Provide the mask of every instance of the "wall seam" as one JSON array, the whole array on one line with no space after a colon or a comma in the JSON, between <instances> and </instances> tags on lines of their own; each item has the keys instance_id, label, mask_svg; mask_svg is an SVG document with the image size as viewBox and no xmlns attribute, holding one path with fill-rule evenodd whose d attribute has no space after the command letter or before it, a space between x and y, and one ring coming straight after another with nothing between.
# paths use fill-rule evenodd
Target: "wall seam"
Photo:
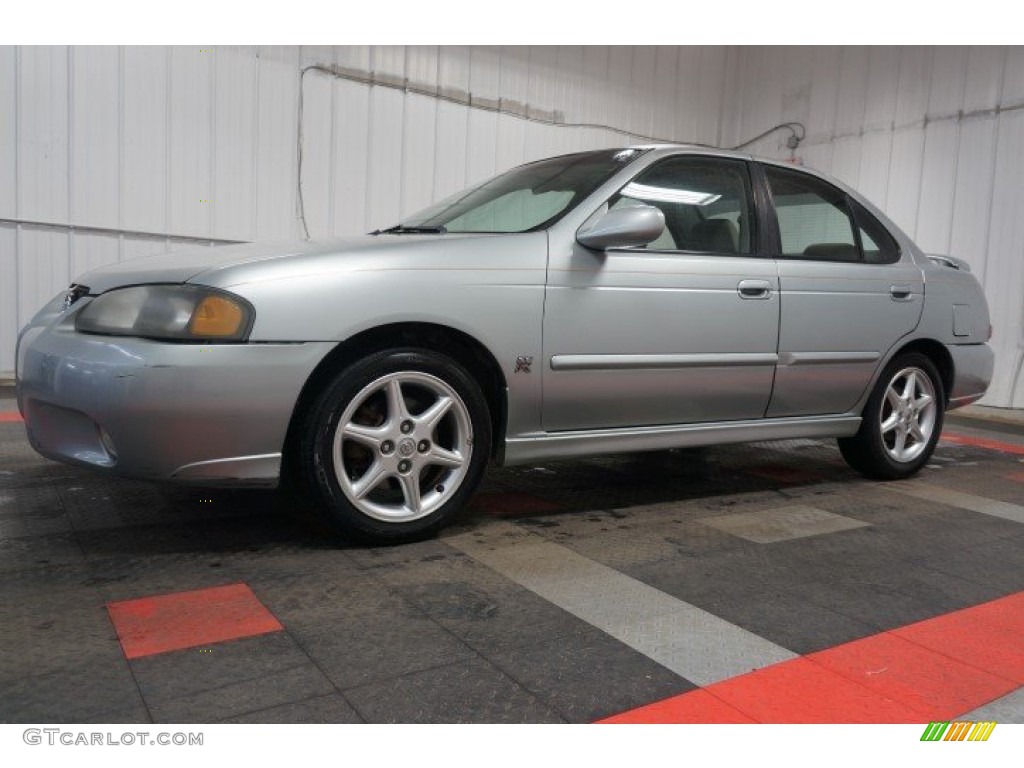
<instances>
[{"instance_id":1,"label":"wall seam","mask_svg":"<svg viewBox=\"0 0 1024 768\"><path fill-rule=\"evenodd\" d=\"M164 137L164 231L170 233L172 229L171 222L171 171L172 139L170 124L170 120L173 86L173 60L174 54L173 47L167 46L165 56L166 75L165 79L164 118L165 131ZM171 242L169 238L164 238L164 252L168 250Z\"/></svg>"},{"instance_id":2,"label":"wall seam","mask_svg":"<svg viewBox=\"0 0 1024 768\"><path fill-rule=\"evenodd\" d=\"M925 165L925 159L927 152L928 136L927 123L927 116L930 103L932 87L934 76L935 48L931 46L929 50L930 56L928 71L928 81L925 91L925 122L922 128L922 139L919 160L919 172L917 204L915 208L914 223L912 230L912 239L916 242L919 238L919 228L924 197L922 193L924 187Z\"/></svg>"},{"instance_id":3,"label":"wall seam","mask_svg":"<svg viewBox=\"0 0 1024 768\"><path fill-rule=\"evenodd\" d=\"M123 229L124 185L125 168L124 147L124 126L125 122L124 99L124 46L117 46L117 133L118 137L117 146L118 167L117 182L117 229ZM119 234L117 244L117 262L124 261L124 236Z\"/></svg>"},{"instance_id":4,"label":"wall seam","mask_svg":"<svg viewBox=\"0 0 1024 768\"><path fill-rule=\"evenodd\" d=\"M326 232L329 237L333 237L335 233L336 187L336 174L335 170L336 160L337 109L336 105L338 82L337 78L331 78L330 83L330 126L328 156L328 177L327 181L328 193L326 224ZM334 66L338 65L337 49L332 45L331 52Z\"/></svg>"},{"instance_id":5,"label":"wall seam","mask_svg":"<svg viewBox=\"0 0 1024 768\"><path fill-rule=\"evenodd\" d=\"M74 193L75 182L74 163L74 144L75 134L74 111L75 90L74 83L74 46L66 46L66 71L67 87L66 94L67 124L66 151L67 173L67 216L69 223L75 223ZM73 229L69 229L67 236L67 247L66 264L68 280L72 280L75 245L75 235Z\"/></svg>"},{"instance_id":6,"label":"wall seam","mask_svg":"<svg viewBox=\"0 0 1024 768\"><path fill-rule=\"evenodd\" d=\"M944 254L951 255L954 230L956 219L960 165L960 151L962 139L962 121L958 120L956 124L956 141L953 162L952 189L949 226ZM966 105L967 83L970 66L971 47L967 47L963 65L963 82L960 97L960 113L962 114Z\"/></svg>"},{"instance_id":7,"label":"wall seam","mask_svg":"<svg viewBox=\"0 0 1024 768\"><path fill-rule=\"evenodd\" d=\"M260 125L260 102L262 67L261 47L256 45L255 50L253 115L253 128L252 139L253 143L252 172L252 191L249 232L253 241L259 240L259 225L260 145L261 136Z\"/></svg>"},{"instance_id":8,"label":"wall seam","mask_svg":"<svg viewBox=\"0 0 1024 768\"><path fill-rule=\"evenodd\" d=\"M16 46L15 53L15 215L21 217L21 180L22 172L21 122L23 110L22 105L22 46ZM23 254L22 229L21 225L15 225L15 325L20 328L22 313L22 294L21 285L22 277L21 262Z\"/></svg>"},{"instance_id":9,"label":"wall seam","mask_svg":"<svg viewBox=\"0 0 1024 768\"><path fill-rule=\"evenodd\" d=\"M219 201L217 195L217 162L218 128L217 114L218 46L210 48L211 58L208 70L208 76L210 80L210 116L209 120L210 142L208 207L207 227L209 236L214 239L217 235L217 221L216 212Z\"/></svg>"},{"instance_id":10,"label":"wall seam","mask_svg":"<svg viewBox=\"0 0 1024 768\"><path fill-rule=\"evenodd\" d=\"M987 289L988 268L990 257L992 218L994 208L998 153L1001 128L1001 120L998 114L994 119L994 132L992 146L992 173L988 192L987 225L985 229L985 240L983 252L984 256L981 273L979 279L983 286ZM997 95L997 106L1001 106L1004 93L1007 64L1009 53L1005 45L1002 49L1002 64L1000 68L1000 76Z\"/></svg>"}]
</instances>

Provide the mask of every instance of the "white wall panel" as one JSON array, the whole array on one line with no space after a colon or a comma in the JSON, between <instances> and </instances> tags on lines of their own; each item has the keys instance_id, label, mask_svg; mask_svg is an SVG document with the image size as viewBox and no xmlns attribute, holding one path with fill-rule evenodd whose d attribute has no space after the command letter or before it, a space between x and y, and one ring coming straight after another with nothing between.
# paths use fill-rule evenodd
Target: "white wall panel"
<instances>
[{"instance_id":1,"label":"white wall panel","mask_svg":"<svg viewBox=\"0 0 1024 768\"><path fill-rule=\"evenodd\" d=\"M17 335L21 325L19 314L19 304L23 301L18 278L18 234L16 226L0 224L0 370L13 371L15 350Z\"/></svg>"},{"instance_id":2,"label":"white wall panel","mask_svg":"<svg viewBox=\"0 0 1024 768\"><path fill-rule=\"evenodd\" d=\"M131 45L122 49L122 113L121 118L123 171L120 196L121 226L131 230L168 232L169 146L169 112L170 48ZM85 190L89 189L82 179L78 179Z\"/></svg>"},{"instance_id":3,"label":"white wall panel","mask_svg":"<svg viewBox=\"0 0 1024 768\"><path fill-rule=\"evenodd\" d=\"M62 286L66 287L70 280L69 259L69 237L67 233L45 228L22 227L18 238L17 247L18 264L16 270L18 297L18 323L23 326L44 304L55 296Z\"/></svg>"},{"instance_id":4,"label":"white wall panel","mask_svg":"<svg viewBox=\"0 0 1024 768\"><path fill-rule=\"evenodd\" d=\"M373 88L370 97L370 129L366 188L367 202L367 230L390 226L398 222L400 218L400 209L402 174L403 118L405 99L399 91L382 88Z\"/></svg>"},{"instance_id":5,"label":"white wall panel","mask_svg":"<svg viewBox=\"0 0 1024 768\"><path fill-rule=\"evenodd\" d=\"M924 140L924 130L917 128L905 128L894 132L890 162L890 176L886 204L886 211L894 221L913 238L916 234L921 186Z\"/></svg>"},{"instance_id":6,"label":"white wall panel","mask_svg":"<svg viewBox=\"0 0 1024 768\"><path fill-rule=\"evenodd\" d=\"M367 207L366 184L368 169L368 149L370 138L370 90L365 87L341 80L337 85L334 120L336 127L335 133L334 202L333 220L335 233L353 234L367 231Z\"/></svg>"},{"instance_id":7,"label":"white wall panel","mask_svg":"<svg viewBox=\"0 0 1024 768\"><path fill-rule=\"evenodd\" d=\"M216 54L213 48L176 47L171 50L171 75L169 109L169 217L168 226L171 232L200 236L211 235L213 195L212 154L211 138L213 134L212 118L213 75Z\"/></svg>"},{"instance_id":8,"label":"white wall panel","mask_svg":"<svg viewBox=\"0 0 1024 768\"><path fill-rule=\"evenodd\" d=\"M859 181L861 161L861 149L862 141L858 135L837 140L833 146L830 171L833 176L855 188L859 186Z\"/></svg>"},{"instance_id":9,"label":"white wall panel","mask_svg":"<svg viewBox=\"0 0 1024 768\"><path fill-rule=\"evenodd\" d=\"M14 218L17 214L17 149L18 109L17 105L18 81L17 49L13 47L0 47L0 217Z\"/></svg>"},{"instance_id":10,"label":"white wall panel","mask_svg":"<svg viewBox=\"0 0 1024 768\"><path fill-rule=\"evenodd\" d=\"M70 220L78 224L114 228L119 226L120 181L121 129L119 102L120 97L119 48L111 46L90 46L72 49L70 53L71 72L70 157Z\"/></svg>"},{"instance_id":11,"label":"white wall panel","mask_svg":"<svg viewBox=\"0 0 1024 768\"><path fill-rule=\"evenodd\" d=\"M582 120L597 124L609 124L611 119L610 90L605 85L609 77L610 49L606 46L586 46L583 52L583 70L585 89L582 100ZM503 67L502 75L503 79L507 76ZM501 91L504 92L504 81Z\"/></svg>"},{"instance_id":12,"label":"white wall panel","mask_svg":"<svg viewBox=\"0 0 1024 768\"><path fill-rule=\"evenodd\" d=\"M868 49L861 47L844 47L841 53L836 111L835 133L840 136L860 132L865 122L869 57Z\"/></svg>"},{"instance_id":13,"label":"white wall panel","mask_svg":"<svg viewBox=\"0 0 1024 768\"><path fill-rule=\"evenodd\" d=\"M446 102L441 102L437 104L436 130L433 159L434 172L433 199L440 199L449 196L465 186L467 169L467 147L469 124L469 111L466 107ZM446 47L440 50L438 78L440 84L463 93L468 93L470 84L470 49L463 47ZM427 162L418 159L410 162Z\"/></svg>"},{"instance_id":14,"label":"white wall panel","mask_svg":"<svg viewBox=\"0 0 1024 768\"><path fill-rule=\"evenodd\" d=\"M224 239L252 240L256 238L255 214L256 170L255 166L257 130L258 60L252 48L218 48L215 66L214 121L213 209L214 219L213 236Z\"/></svg>"},{"instance_id":15,"label":"white wall panel","mask_svg":"<svg viewBox=\"0 0 1024 768\"><path fill-rule=\"evenodd\" d=\"M630 69L631 81L630 108L634 116L632 131L642 135L649 136L654 135L654 107L656 50L649 46L634 46Z\"/></svg>"},{"instance_id":16,"label":"white wall panel","mask_svg":"<svg viewBox=\"0 0 1024 768\"><path fill-rule=\"evenodd\" d=\"M569 115L574 115L580 120L584 114L584 97L588 89L584 74L584 46L561 46L557 50L556 65L558 109ZM482 90L475 84L471 89L476 93L496 93L494 87ZM477 52L474 50L473 70L477 65Z\"/></svg>"},{"instance_id":17,"label":"white wall panel","mask_svg":"<svg viewBox=\"0 0 1024 768\"><path fill-rule=\"evenodd\" d=\"M120 257L120 238L115 235L91 233L78 233L72 235L69 240L70 256L70 275L77 275L88 270L116 263Z\"/></svg>"},{"instance_id":18,"label":"white wall panel","mask_svg":"<svg viewBox=\"0 0 1024 768\"><path fill-rule=\"evenodd\" d=\"M405 48L401 46L374 46L372 50L371 67L375 73L400 78L405 78ZM321 60L325 57L321 54L315 57ZM306 47L306 50L312 51L312 47Z\"/></svg>"},{"instance_id":19,"label":"white wall panel","mask_svg":"<svg viewBox=\"0 0 1024 768\"><path fill-rule=\"evenodd\" d=\"M470 111L467 131L466 182L471 185L494 175L496 171L498 131L498 115L494 112L475 109ZM501 93L501 54L498 48L473 48L470 72L470 92L477 98L487 98L494 99L495 95ZM587 92L580 86L581 94ZM582 56L579 64L582 69Z\"/></svg>"},{"instance_id":20,"label":"white wall panel","mask_svg":"<svg viewBox=\"0 0 1024 768\"><path fill-rule=\"evenodd\" d=\"M403 176L401 188L400 212L402 216L427 206L434 198L435 158L436 132L438 125L438 103L436 99L412 94L405 101L402 156L403 160ZM463 133L463 165L466 158L468 137Z\"/></svg>"},{"instance_id":21,"label":"white wall panel","mask_svg":"<svg viewBox=\"0 0 1024 768\"><path fill-rule=\"evenodd\" d=\"M1012 46L1005 50L1001 93L999 101L1004 106L1018 106L1024 103L1024 46Z\"/></svg>"},{"instance_id":22,"label":"white wall panel","mask_svg":"<svg viewBox=\"0 0 1024 768\"><path fill-rule=\"evenodd\" d=\"M911 124L919 124L927 113L931 75L932 49L923 47L902 47L901 51L898 74L895 122L897 128Z\"/></svg>"},{"instance_id":23,"label":"white wall panel","mask_svg":"<svg viewBox=\"0 0 1024 768\"><path fill-rule=\"evenodd\" d=\"M951 122L932 123L926 128L920 187L919 208L917 222L917 244L928 253L949 253L955 186L957 172L959 125Z\"/></svg>"},{"instance_id":24,"label":"white wall panel","mask_svg":"<svg viewBox=\"0 0 1024 768\"><path fill-rule=\"evenodd\" d=\"M814 49L811 74L810 106L807 125L808 136L813 140L834 134L838 99L838 84L841 53L840 49L828 47Z\"/></svg>"},{"instance_id":25,"label":"white wall panel","mask_svg":"<svg viewBox=\"0 0 1024 768\"><path fill-rule=\"evenodd\" d=\"M864 130L874 130L878 129L891 130L896 110L900 49L891 47L871 47L867 49L868 63L865 101Z\"/></svg>"},{"instance_id":26,"label":"white wall panel","mask_svg":"<svg viewBox=\"0 0 1024 768\"><path fill-rule=\"evenodd\" d=\"M865 133L862 139L857 188L875 204L883 207L888 196L888 186L890 169L892 142L892 133L887 131Z\"/></svg>"},{"instance_id":27,"label":"white wall panel","mask_svg":"<svg viewBox=\"0 0 1024 768\"><path fill-rule=\"evenodd\" d=\"M1006 56L1006 49L993 46L971 46L968 53L965 90L963 107L966 112L993 108L999 101L1004 60Z\"/></svg>"},{"instance_id":28,"label":"white wall panel","mask_svg":"<svg viewBox=\"0 0 1024 768\"><path fill-rule=\"evenodd\" d=\"M18 213L20 217L44 221L66 222L69 214L69 176L68 156L69 134L68 49L61 47L21 47L18 117Z\"/></svg>"},{"instance_id":29,"label":"white wall panel","mask_svg":"<svg viewBox=\"0 0 1024 768\"><path fill-rule=\"evenodd\" d=\"M963 46L942 46L934 48L929 85L927 114L931 116L949 115L961 109L964 104L964 88L966 83L968 48Z\"/></svg>"},{"instance_id":30,"label":"white wall panel","mask_svg":"<svg viewBox=\"0 0 1024 768\"><path fill-rule=\"evenodd\" d=\"M613 46L609 48L608 73L606 85L609 97L608 102L608 111L610 115L623 116L620 125L629 132L637 132L636 117L631 111L632 103L632 70L633 48L629 46Z\"/></svg>"},{"instance_id":31,"label":"white wall panel","mask_svg":"<svg viewBox=\"0 0 1024 768\"><path fill-rule=\"evenodd\" d=\"M438 46L410 46L406 52L406 69L405 76L411 82L432 85L436 85L438 80L439 52Z\"/></svg>"},{"instance_id":32,"label":"white wall panel","mask_svg":"<svg viewBox=\"0 0 1024 768\"><path fill-rule=\"evenodd\" d=\"M337 121L333 120L335 99L335 80L328 75L315 70L306 72L301 82L303 106L302 159L301 191L307 225L311 234L332 234L332 194L334 187L332 181L335 146L333 139ZM329 59L326 64L334 64Z\"/></svg>"},{"instance_id":33,"label":"white wall panel","mask_svg":"<svg viewBox=\"0 0 1024 768\"><path fill-rule=\"evenodd\" d=\"M258 72L258 116L256 158L256 240L279 240L298 235L299 229L296 214L297 111L299 87L299 50L292 47L262 47L259 53ZM365 114L366 88L359 88L358 93L363 101ZM365 141L358 146L365 152ZM352 109L358 109L359 105L353 102Z\"/></svg>"},{"instance_id":34,"label":"white wall panel","mask_svg":"<svg viewBox=\"0 0 1024 768\"><path fill-rule=\"evenodd\" d=\"M985 259L988 247L996 144L996 121L990 118L965 122L960 128L952 228L949 254L967 260L982 281L985 276Z\"/></svg>"},{"instance_id":35,"label":"white wall panel","mask_svg":"<svg viewBox=\"0 0 1024 768\"><path fill-rule=\"evenodd\" d=\"M721 130L721 109L725 94L729 92L733 84L727 80L727 49L723 47L700 47L698 53L696 96L689 105L684 108L686 112L696 113L696 124L693 140L701 143L718 144Z\"/></svg>"},{"instance_id":36,"label":"white wall panel","mask_svg":"<svg viewBox=\"0 0 1024 768\"><path fill-rule=\"evenodd\" d=\"M122 260L158 255L169 250L171 246L165 238L152 238L132 236L123 236L121 246L121 256Z\"/></svg>"}]
</instances>

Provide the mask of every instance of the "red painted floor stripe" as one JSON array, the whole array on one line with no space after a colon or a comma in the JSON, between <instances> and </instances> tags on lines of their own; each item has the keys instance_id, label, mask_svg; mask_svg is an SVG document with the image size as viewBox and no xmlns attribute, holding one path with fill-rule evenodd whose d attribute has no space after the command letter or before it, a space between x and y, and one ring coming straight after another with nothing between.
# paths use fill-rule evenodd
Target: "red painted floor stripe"
<instances>
[{"instance_id":1,"label":"red painted floor stripe","mask_svg":"<svg viewBox=\"0 0 1024 768\"><path fill-rule=\"evenodd\" d=\"M601 721L605 723L628 724L747 724L757 722L705 690L699 689L688 693L622 713Z\"/></svg>"},{"instance_id":2,"label":"red painted floor stripe","mask_svg":"<svg viewBox=\"0 0 1024 768\"><path fill-rule=\"evenodd\" d=\"M748 722L743 717L766 723L916 723L952 719L1024 686L1024 591L1007 597L896 629L755 671L608 718L603 723L695 723Z\"/></svg>"},{"instance_id":3,"label":"red painted floor stripe","mask_svg":"<svg viewBox=\"0 0 1024 768\"><path fill-rule=\"evenodd\" d=\"M946 432L943 432L941 436L942 441L994 450L1019 455L1024 455L1024 445L1011 443L985 438L975 437Z\"/></svg>"},{"instance_id":4,"label":"red painted floor stripe","mask_svg":"<svg viewBox=\"0 0 1024 768\"><path fill-rule=\"evenodd\" d=\"M893 634L919 645L1014 682L1016 688L1024 684L1024 593L1017 594L979 606L893 630Z\"/></svg>"},{"instance_id":5,"label":"red painted floor stripe","mask_svg":"<svg viewBox=\"0 0 1024 768\"><path fill-rule=\"evenodd\" d=\"M21 414L15 411L13 412L0 412L0 423L18 423L22 422Z\"/></svg>"},{"instance_id":6,"label":"red painted floor stripe","mask_svg":"<svg viewBox=\"0 0 1024 768\"><path fill-rule=\"evenodd\" d=\"M944 720L965 713L1018 688L1013 681L950 656L943 652L944 643L932 649L924 647L897 633L884 633L810 655L808 659L891 700L900 702L928 715L927 720ZM939 628L940 635L949 626L946 620Z\"/></svg>"},{"instance_id":7,"label":"red painted floor stripe","mask_svg":"<svg viewBox=\"0 0 1024 768\"><path fill-rule=\"evenodd\" d=\"M259 601L247 585L239 583L219 587L110 603L107 607L127 658L132 659L165 652L190 648L282 630L281 624Z\"/></svg>"}]
</instances>

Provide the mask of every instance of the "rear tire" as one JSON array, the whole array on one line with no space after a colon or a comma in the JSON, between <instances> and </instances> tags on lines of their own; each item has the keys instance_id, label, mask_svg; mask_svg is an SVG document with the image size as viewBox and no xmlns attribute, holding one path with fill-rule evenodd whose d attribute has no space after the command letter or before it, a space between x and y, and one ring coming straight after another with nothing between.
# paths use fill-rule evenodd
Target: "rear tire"
<instances>
[{"instance_id":1,"label":"rear tire","mask_svg":"<svg viewBox=\"0 0 1024 768\"><path fill-rule=\"evenodd\" d=\"M334 377L301 418L290 457L290 472L317 518L330 529L346 537L374 544L398 544L432 537L463 508L482 478L490 454L491 430L487 403L477 382L458 362L430 350L404 348L379 352L355 362Z\"/></svg>"},{"instance_id":2,"label":"rear tire","mask_svg":"<svg viewBox=\"0 0 1024 768\"><path fill-rule=\"evenodd\" d=\"M886 366L865 406L859 431L852 437L838 439L839 450L850 466L867 477L887 480L907 478L918 472L929 460L941 433L946 402L943 383L935 364L922 353L911 352L897 356Z\"/></svg>"}]
</instances>

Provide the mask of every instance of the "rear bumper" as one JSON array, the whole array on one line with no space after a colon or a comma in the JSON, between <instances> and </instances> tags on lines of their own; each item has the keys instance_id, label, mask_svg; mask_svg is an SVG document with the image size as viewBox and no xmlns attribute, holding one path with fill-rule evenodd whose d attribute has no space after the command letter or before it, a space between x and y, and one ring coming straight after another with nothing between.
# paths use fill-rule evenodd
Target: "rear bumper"
<instances>
[{"instance_id":1,"label":"rear bumper","mask_svg":"<svg viewBox=\"0 0 1024 768\"><path fill-rule=\"evenodd\" d=\"M19 340L17 395L31 445L46 457L125 476L203 483L276 484L283 445L294 406L309 375L334 343L208 345L170 344L141 339L77 334L67 322L26 327Z\"/></svg>"},{"instance_id":2,"label":"rear bumper","mask_svg":"<svg viewBox=\"0 0 1024 768\"><path fill-rule=\"evenodd\" d=\"M954 380L949 395L948 409L960 408L975 402L984 396L991 382L994 368L994 354L989 344L972 344L968 345L946 345L952 358L954 369Z\"/></svg>"}]
</instances>

